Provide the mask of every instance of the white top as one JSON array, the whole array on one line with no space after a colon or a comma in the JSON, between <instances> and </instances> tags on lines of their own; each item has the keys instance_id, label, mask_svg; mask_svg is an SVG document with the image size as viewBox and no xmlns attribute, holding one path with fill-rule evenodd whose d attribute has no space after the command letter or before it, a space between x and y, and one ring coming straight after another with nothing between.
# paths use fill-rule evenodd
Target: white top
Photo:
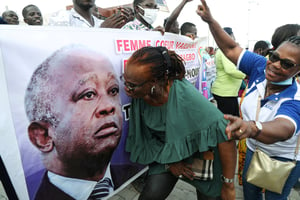
<instances>
[{"instance_id":1,"label":"white top","mask_svg":"<svg viewBox=\"0 0 300 200\"><path fill-rule=\"evenodd\" d=\"M88 199L95 186L98 183L95 181L91 181L80 179L64 177L49 171L48 172L49 181L54 185L67 194L75 199L82 200ZM100 181L106 178L109 178L112 182L112 187L110 187L110 192L111 194L114 190L114 186L113 181L111 177L110 167L110 163L107 168L106 172L104 176Z\"/></svg>"},{"instance_id":2,"label":"white top","mask_svg":"<svg viewBox=\"0 0 300 200\"><path fill-rule=\"evenodd\" d=\"M94 22L94 26L93 26L85 19L78 13L76 12L74 8L70 9L72 10L65 10L59 11L55 13L49 18L49 22L48 25L51 26L65 26L84 27L89 27L100 28L100 26L103 22L105 20L101 20L92 15Z\"/></svg>"},{"instance_id":3,"label":"white top","mask_svg":"<svg viewBox=\"0 0 300 200\"><path fill-rule=\"evenodd\" d=\"M267 82L264 71L266 66L266 59L263 57L249 51L245 51L241 53L238 63L238 68L249 76L249 81L246 95L241 106L242 115L244 120L256 120L256 110L259 96L261 96L261 107L259 113L259 117L258 121L263 122L271 121L277 118L283 118L287 119L293 123L295 128L294 134L290 139L270 144L265 144L251 138L247 138L247 147L254 152L256 145L264 152L270 156L276 156L285 158L294 159L294 154L300 129L300 85L294 80L292 84L282 92L276 93L267 97L264 96ZM300 160L300 155L298 152L297 160Z\"/></svg>"}]
</instances>

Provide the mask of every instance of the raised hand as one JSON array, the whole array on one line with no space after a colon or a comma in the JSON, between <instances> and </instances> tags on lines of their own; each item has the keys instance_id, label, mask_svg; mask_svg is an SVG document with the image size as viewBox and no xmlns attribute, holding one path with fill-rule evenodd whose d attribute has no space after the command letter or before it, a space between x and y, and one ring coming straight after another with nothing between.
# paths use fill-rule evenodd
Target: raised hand
<instances>
[{"instance_id":1,"label":"raised hand","mask_svg":"<svg viewBox=\"0 0 300 200\"><path fill-rule=\"evenodd\" d=\"M164 27L160 26L157 26L157 27L153 29L153 31L157 31L161 32L162 35L164 35L165 31Z\"/></svg>"},{"instance_id":2,"label":"raised hand","mask_svg":"<svg viewBox=\"0 0 300 200\"><path fill-rule=\"evenodd\" d=\"M205 0L201 0L202 4L203 5L198 5L198 7L196 11L196 12L202 19L204 21L208 23L209 23L214 20L213 19L213 18L210 11L209 7L207 5Z\"/></svg>"},{"instance_id":3,"label":"raised hand","mask_svg":"<svg viewBox=\"0 0 300 200\"><path fill-rule=\"evenodd\" d=\"M102 23L100 27L103 28L120 28L125 25L128 21L130 15L129 14L128 10L123 8L119 7L115 13L109 17Z\"/></svg>"}]
</instances>

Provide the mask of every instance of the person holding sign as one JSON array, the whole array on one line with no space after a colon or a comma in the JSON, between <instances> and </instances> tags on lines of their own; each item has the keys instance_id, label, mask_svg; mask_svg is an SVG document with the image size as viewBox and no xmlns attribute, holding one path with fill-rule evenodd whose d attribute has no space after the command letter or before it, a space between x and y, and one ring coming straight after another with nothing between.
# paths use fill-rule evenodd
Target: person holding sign
<instances>
[{"instance_id":1,"label":"person holding sign","mask_svg":"<svg viewBox=\"0 0 300 200\"><path fill-rule=\"evenodd\" d=\"M113 153L119 143L122 131L122 116L119 92L119 80L110 61L103 55L80 45L71 45L60 49L47 58L35 71L32 76L25 95L25 107L27 116L30 122L28 129L28 134L31 142L41 153L41 157L46 170L35 199L88 199L98 181L107 180L108 186L107 195L126 181L134 174L130 168L124 170L121 166L111 166L110 161Z\"/></svg>"},{"instance_id":2,"label":"person holding sign","mask_svg":"<svg viewBox=\"0 0 300 200\"><path fill-rule=\"evenodd\" d=\"M236 162L236 150L234 141L229 141L225 133L225 129L228 122L223 118L223 114L212 104L189 82L184 78L185 72L184 64L182 58L174 52L164 47L144 47L134 52L128 60L123 77L124 81L126 94L132 98L130 113L129 129L126 146L126 149L130 154L131 161L150 166L145 186L139 198L143 200L150 199L165 199L171 192L179 178L193 185L197 188L197 194L198 200L203 199L219 199L219 198L235 200L235 193L233 181ZM196 177L197 169L193 164L201 160L207 162L213 159L213 177Z\"/></svg>"},{"instance_id":3,"label":"person holding sign","mask_svg":"<svg viewBox=\"0 0 300 200\"><path fill-rule=\"evenodd\" d=\"M43 18L42 14L40 10L36 5L30 4L23 8L22 13L24 19L23 19L26 24L31 25L43 25Z\"/></svg>"},{"instance_id":4,"label":"person holding sign","mask_svg":"<svg viewBox=\"0 0 300 200\"><path fill-rule=\"evenodd\" d=\"M163 35L165 31L163 27L159 26L155 28L151 25L155 22L159 9L157 4L155 0L134 0L133 3L133 7L135 15L135 19L125 24L121 29L133 30L158 31L160 31Z\"/></svg>"},{"instance_id":5,"label":"person holding sign","mask_svg":"<svg viewBox=\"0 0 300 200\"><path fill-rule=\"evenodd\" d=\"M73 0L73 8L70 10L65 10L57 12L52 15L49 20L49 26L69 26L80 27L111 28L120 28L128 22L129 15L128 10L120 7L116 9L118 10L114 14L104 20L99 19L93 15L93 10L95 6L95 0L91 0L87 1L83 0Z\"/></svg>"}]
</instances>

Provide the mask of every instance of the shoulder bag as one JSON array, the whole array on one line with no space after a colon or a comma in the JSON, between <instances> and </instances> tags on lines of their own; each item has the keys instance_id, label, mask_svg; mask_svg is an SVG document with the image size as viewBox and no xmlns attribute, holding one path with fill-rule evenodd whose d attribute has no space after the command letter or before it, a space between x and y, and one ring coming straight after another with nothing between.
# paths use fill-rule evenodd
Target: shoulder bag
<instances>
[{"instance_id":1,"label":"shoulder bag","mask_svg":"<svg viewBox=\"0 0 300 200\"><path fill-rule=\"evenodd\" d=\"M257 147L254 153L252 158L247 172L246 177L247 182L270 191L281 194L286 181L290 174L292 170L296 165L296 158L298 153L299 145L299 135L295 151L295 156L293 161L289 161L285 162L274 159L271 158ZM256 116L256 120L258 120L258 115L260 107L260 97L258 100L259 102L257 108Z\"/></svg>"}]
</instances>

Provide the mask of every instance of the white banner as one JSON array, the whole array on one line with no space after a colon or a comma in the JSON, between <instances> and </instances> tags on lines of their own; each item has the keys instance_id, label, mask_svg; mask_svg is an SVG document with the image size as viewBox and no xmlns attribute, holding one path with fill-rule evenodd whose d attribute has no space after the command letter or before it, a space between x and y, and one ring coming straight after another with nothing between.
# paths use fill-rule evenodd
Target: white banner
<instances>
[{"instance_id":1,"label":"white banner","mask_svg":"<svg viewBox=\"0 0 300 200\"><path fill-rule=\"evenodd\" d=\"M119 77L123 72L126 61L134 51L144 46L166 46L169 50L174 50L183 57L186 63L186 78L192 82L201 91L202 61L199 51L207 42L204 37L194 41L189 38L167 33L163 36L158 32L135 31L114 29L92 29L53 27L13 27L4 25L0 27L0 91L1 95L0 102L0 153L11 182L19 198L23 200L29 199L33 199L46 168L41 160L41 152L30 141L27 131L29 123L25 113L24 100L25 91L35 69L47 58L54 52L63 47L73 44L78 44L83 45L102 54L107 57L112 64ZM136 165L129 161L128 153L124 151L128 125L128 110L130 106L130 100L123 90L123 83L120 82L120 92L123 116L123 130L121 140L111 160L111 165ZM4 189L10 186L4 185Z\"/></svg>"}]
</instances>

